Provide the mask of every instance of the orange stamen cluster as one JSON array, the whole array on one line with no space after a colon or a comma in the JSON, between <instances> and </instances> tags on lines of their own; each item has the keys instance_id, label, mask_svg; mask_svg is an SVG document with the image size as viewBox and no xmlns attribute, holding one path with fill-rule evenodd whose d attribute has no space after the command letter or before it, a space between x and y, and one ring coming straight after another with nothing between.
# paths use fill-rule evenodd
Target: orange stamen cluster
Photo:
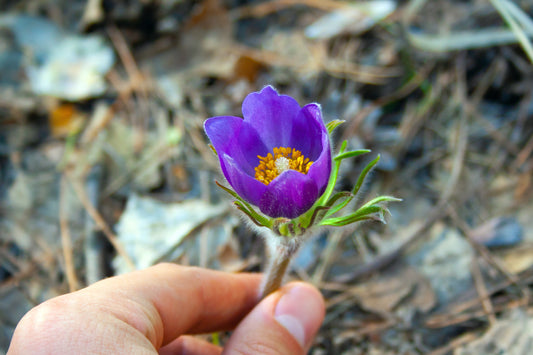
<instances>
[{"instance_id":1,"label":"orange stamen cluster","mask_svg":"<svg viewBox=\"0 0 533 355\"><path fill-rule=\"evenodd\" d=\"M294 170L306 174L313 162L303 156L301 151L288 147L277 147L273 149L273 154L269 153L264 157L258 155L259 163L255 169L255 179L256 179L267 185L285 170Z\"/></svg>"}]
</instances>

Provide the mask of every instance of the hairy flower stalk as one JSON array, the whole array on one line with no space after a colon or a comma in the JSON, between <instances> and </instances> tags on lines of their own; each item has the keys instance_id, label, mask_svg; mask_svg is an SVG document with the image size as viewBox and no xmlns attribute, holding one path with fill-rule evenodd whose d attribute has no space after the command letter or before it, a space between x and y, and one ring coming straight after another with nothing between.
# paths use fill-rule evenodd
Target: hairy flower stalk
<instances>
[{"instance_id":1,"label":"hairy flower stalk","mask_svg":"<svg viewBox=\"0 0 533 355\"><path fill-rule=\"evenodd\" d=\"M285 238L274 235L268 230L265 234L265 241L267 248L269 263L266 271L261 290L262 299L263 298L280 288L287 269L290 263L292 257L298 250L300 242L300 238Z\"/></svg>"},{"instance_id":2,"label":"hairy flower stalk","mask_svg":"<svg viewBox=\"0 0 533 355\"><path fill-rule=\"evenodd\" d=\"M371 151L367 150L346 151L347 141L343 142L337 155L332 159L330 143L330 133L342 121L332 121L326 126L323 121L320 106L314 102L302 107L290 96L280 95L269 85L259 92L249 94L242 103L243 118L228 116L213 117L205 121L204 128L218 156L222 171L230 187L216 183L234 198L236 207L264 232L270 260L263 286L263 297L279 288L291 258L310 231L319 226L330 226L339 227L365 220L376 220L384 222L384 214L389 211L382 205L386 202L399 200L389 196L380 196L347 213L341 211L350 205L363 183L366 176L379 160L379 155L363 169L352 190L333 193L337 180L340 164L344 159L352 158Z\"/></svg>"}]
</instances>

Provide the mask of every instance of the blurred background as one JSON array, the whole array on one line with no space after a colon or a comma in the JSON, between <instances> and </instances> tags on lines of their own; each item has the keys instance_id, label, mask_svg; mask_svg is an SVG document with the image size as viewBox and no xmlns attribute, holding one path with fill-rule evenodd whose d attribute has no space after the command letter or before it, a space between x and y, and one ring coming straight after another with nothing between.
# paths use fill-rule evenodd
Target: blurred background
<instances>
[{"instance_id":1,"label":"blurred background","mask_svg":"<svg viewBox=\"0 0 533 355\"><path fill-rule=\"evenodd\" d=\"M404 0L344 1L322 0L150 0L128 1L86 0L1 1L0 6L0 353L6 352L14 327L25 312L46 299L84 287L100 279L165 261L231 271L261 271L264 260L262 239L248 228L226 194L213 184L214 180L224 181L202 128L205 118L220 115L240 116L243 97L269 84L303 104L320 102L325 121L346 120L332 135L336 148L346 139L349 149L371 148L369 155L343 163L339 188L350 189L364 165L380 153L381 160L359 198L358 204L383 193L404 199L391 205L387 225L372 222L349 228L324 230L308 240L290 266L289 278L309 281L321 290L327 302L327 315L311 354L528 354L533 340L532 286L533 282L533 2L525 0Z\"/></svg>"}]
</instances>

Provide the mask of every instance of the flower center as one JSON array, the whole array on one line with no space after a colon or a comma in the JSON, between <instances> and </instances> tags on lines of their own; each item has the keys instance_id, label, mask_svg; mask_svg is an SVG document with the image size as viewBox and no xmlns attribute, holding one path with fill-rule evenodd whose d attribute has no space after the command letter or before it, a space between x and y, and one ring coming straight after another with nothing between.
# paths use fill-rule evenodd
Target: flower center
<instances>
[{"instance_id":1,"label":"flower center","mask_svg":"<svg viewBox=\"0 0 533 355\"><path fill-rule=\"evenodd\" d=\"M283 172L291 169L306 174L313 162L302 155L301 151L288 147L277 147L272 150L274 154L270 153L263 157L258 155L259 163L255 169L255 179L256 179L267 185L279 175Z\"/></svg>"},{"instance_id":2,"label":"flower center","mask_svg":"<svg viewBox=\"0 0 533 355\"><path fill-rule=\"evenodd\" d=\"M289 169L290 169L290 160L287 158L282 156L282 157L277 158L275 161L275 167L278 173L281 173Z\"/></svg>"}]
</instances>

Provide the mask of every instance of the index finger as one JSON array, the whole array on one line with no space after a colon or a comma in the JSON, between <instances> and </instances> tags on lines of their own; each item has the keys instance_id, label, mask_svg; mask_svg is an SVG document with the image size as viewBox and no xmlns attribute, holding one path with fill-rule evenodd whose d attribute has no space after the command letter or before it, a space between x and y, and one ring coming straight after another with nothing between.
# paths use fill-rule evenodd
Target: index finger
<instances>
[{"instance_id":1,"label":"index finger","mask_svg":"<svg viewBox=\"0 0 533 355\"><path fill-rule=\"evenodd\" d=\"M130 273L101 281L78 292L82 295L89 296L95 295L104 302L113 302L122 305L113 310L114 315L142 332L158 348L183 334L205 333L214 331L232 329L259 301L260 274L233 274L212 270L168 264L161 264L147 269Z\"/></svg>"}]
</instances>

